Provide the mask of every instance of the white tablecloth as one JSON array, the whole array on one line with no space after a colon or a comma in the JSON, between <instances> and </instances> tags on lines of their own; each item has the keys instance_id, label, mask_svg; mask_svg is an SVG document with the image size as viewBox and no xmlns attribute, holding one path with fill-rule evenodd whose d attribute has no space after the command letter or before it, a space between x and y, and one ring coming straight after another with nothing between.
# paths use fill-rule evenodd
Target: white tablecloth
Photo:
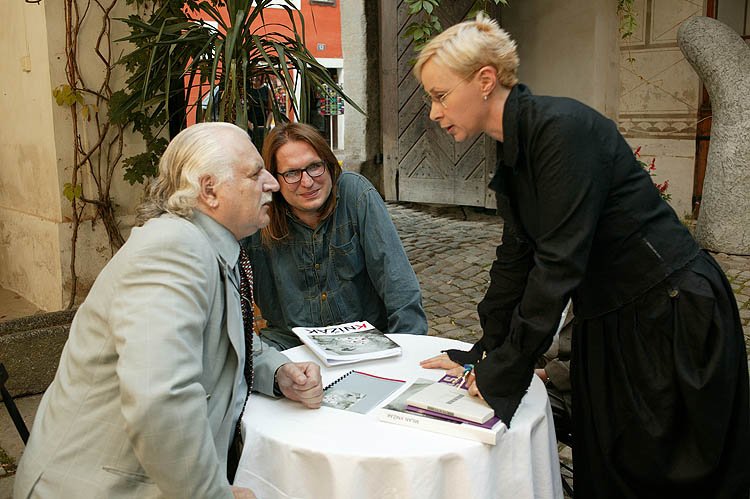
<instances>
[{"instance_id":1,"label":"white tablecloth","mask_svg":"<svg viewBox=\"0 0 750 499\"><path fill-rule=\"evenodd\" d=\"M503 434L495 446L379 421L375 410L365 415L326 407L316 410L305 409L301 404L252 394L242 421L245 444L235 481L236 485L251 488L260 499L289 498L333 499L408 498L513 498L562 498L557 448L551 412L543 383L535 376L529 389L511 423L511 429ZM443 370L427 370L419 367L419 361L448 348L468 349L470 345L450 339L408 335L391 335L403 348L403 356L322 369L324 386L352 369L382 376L410 381L419 377L438 380ZM316 360L308 348L303 346L283 352L294 361Z\"/></svg>"}]
</instances>

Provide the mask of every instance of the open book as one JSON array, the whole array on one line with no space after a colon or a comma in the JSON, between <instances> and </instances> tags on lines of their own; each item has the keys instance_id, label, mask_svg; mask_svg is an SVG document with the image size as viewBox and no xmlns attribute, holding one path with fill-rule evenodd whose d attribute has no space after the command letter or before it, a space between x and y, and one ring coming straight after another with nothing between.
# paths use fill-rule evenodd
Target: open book
<instances>
[{"instance_id":1,"label":"open book","mask_svg":"<svg viewBox=\"0 0 750 499\"><path fill-rule=\"evenodd\" d=\"M368 360L401 355L401 347L387 336L366 321L361 321L325 327L296 327L291 330L310 348L328 367Z\"/></svg>"},{"instance_id":2,"label":"open book","mask_svg":"<svg viewBox=\"0 0 750 499\"><path fill-rule=\"evenodd\" d=\"M402 425L424 430L495 445L499 435L503 434L507 426L498 418L494 416L483 424L474 423L419 408L409 407L407 401L410 397L429 386L435 385L434 381L420 378L415 381L400 395L384 407L378 410L378 416L379 420L390 423Z\"/></svg>"},{"instance_id":3,"label":"open book","mask_svg":"<svg viewBox=\"0 0 750 499\"><path fill-rule=\"evenodd\" d=\"M405 382L401 380L386 378L359 371L350 371L324 388L324 393L322 405L329 407L365 414L376 407L389 396L402 386Z\"/></svg>"}]
</instances>

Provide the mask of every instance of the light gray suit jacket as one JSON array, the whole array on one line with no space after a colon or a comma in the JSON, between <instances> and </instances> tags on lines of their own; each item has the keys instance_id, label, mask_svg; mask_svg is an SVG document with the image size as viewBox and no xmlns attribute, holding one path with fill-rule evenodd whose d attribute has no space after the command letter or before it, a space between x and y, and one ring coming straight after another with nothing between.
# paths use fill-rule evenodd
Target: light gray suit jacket
<instances>
[{"instance_id":1,"label":"light gray suit jacket","mask_svg":"<svg viewBox=\"0 0 750 499\"><path fill-rule=\"evenodd\" d=\"M239 245L230 232L206 215L196 211L190 220L168 215L148 221L142 228L135 228L127 242L102 271L76 315L55 378L42 399L29 441L16 474L14 497L69 498L232 498L226 474L227 453L242 400L244 345L237 268ZM274 371L289 359L268 347L256 357L254 389L272 395ZM256 336L255 353L262 348Z\"/></svg>"}]
</instances>

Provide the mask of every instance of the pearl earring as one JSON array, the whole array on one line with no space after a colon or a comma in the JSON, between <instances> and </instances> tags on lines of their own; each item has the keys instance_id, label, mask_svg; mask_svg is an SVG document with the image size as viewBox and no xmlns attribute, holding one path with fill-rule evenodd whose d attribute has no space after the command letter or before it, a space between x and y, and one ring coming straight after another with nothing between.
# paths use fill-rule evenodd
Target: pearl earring
<instances>
[{"instance_id":1,"label":"pearl earring","mask_svg":"<svg viewBox=\"0 0 750 499\"><path fill-rule=\"evenodd\" d=\"M488 97L487 95L484 95L483 98L484 101L487 101Z\"/></svg>"}]
</instances>

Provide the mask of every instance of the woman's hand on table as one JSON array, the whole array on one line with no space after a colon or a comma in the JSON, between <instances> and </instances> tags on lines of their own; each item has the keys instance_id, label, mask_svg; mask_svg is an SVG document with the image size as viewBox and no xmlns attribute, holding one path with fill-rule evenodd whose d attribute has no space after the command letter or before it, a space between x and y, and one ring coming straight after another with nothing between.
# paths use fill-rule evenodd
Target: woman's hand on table
<instances>
[{"instance_id":1,"label":"woman's hand on table","mask_svg":"<svg viewBox=\"0 0 750 499\"><path fill-rule=\"evenodd\" d=\"M315 409L319 408L321 404L323 395L323 390L319 365L313 362L289 362L281 366L276 373L276 379L279 389L285 397L291 400L298 401L308 408Z\"/></svg>"},{"instance_id":2,"label":"woman's hand on table","mask_svg":"<svg viewBox=\"0 0 750 499\"><path fill-rule=\"evenodd\" d=\"M446 369L446 374L453 376L460 377L464 375L465 370L463 366L451 360L446 352L442 354L420 361L420 367L428 369ZM466 376L466 383L468 386L469 395L476 396L484 400L476 384L476 378L473 370Z\"/></svg>"},{"instance_id":3,"label":"woman's hand on table","mask_svg":"<svg viewBox=\"0 0 750 499\"><path fill-rule=\"evenodd\" d=\"M442 354L420 361L420 367L427 369L446 369L448 374L455 376L461 376L463 373L463 367L449 358L448 354L442 352Z\"/></svg>"}]
</instances>

